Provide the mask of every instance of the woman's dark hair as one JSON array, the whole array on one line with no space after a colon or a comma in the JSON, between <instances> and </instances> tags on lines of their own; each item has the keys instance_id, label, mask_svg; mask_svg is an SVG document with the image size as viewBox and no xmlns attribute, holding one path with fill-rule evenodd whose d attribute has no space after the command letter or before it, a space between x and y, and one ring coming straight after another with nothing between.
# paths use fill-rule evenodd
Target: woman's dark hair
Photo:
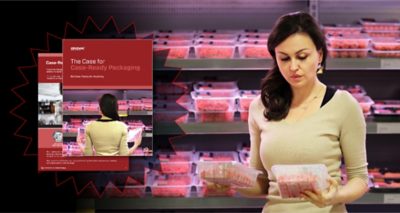
<instances>
[{"instance_id":1,"label":"woman's dark hair","mask_svg":"<svg viewBox=\"0 0 400 213\"><path fill-rule=\"evenodd\" d=\"M288 83L281 74L277 65L275 49L279 44L293 34L298 33L306 33L312 40L318 51L321 50L323 55L321 65L324 69L327 55L327 49L325 39L323 34L317 23L312 16L304 12L294 12L296 13L291 13L281 16L276 23L268 39L268 50L272 57L274 62L272 68L265 77L261 80L261 99L265 108L264 117L270 120L280 120L286 117L289 111L292 99L292 92Z\"/></svg>"},{"instance_id":2,"label":"woman's dark hair","mask_svg":"<svg viewBox=\"0 0 400 213\"><path fill-rule=\"evenodd\" d=\"M114 95L110 94L103 94L99 100L99 103L100 109L103 115L110 118L114 120L118 120L120 119L118 113L118 101L116 97Z\"/></svg>"}]
</instances>

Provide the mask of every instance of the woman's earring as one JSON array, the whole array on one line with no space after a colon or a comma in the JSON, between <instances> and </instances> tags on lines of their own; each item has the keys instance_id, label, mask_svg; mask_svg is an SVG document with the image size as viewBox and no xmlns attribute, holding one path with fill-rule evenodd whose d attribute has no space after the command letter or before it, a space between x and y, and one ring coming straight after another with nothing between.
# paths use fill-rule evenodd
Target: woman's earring
<instances>
[{"instance_id":1,"label":"woman's earring","mask_svg":"<svg viewBox=\"0 0 400 213\"><path fill-rule=\"evenodd\" d=\"M317 74L323 74L324 69L323 68L320 63L319 65L318 63Z\"/></svg>"}]
</instances>

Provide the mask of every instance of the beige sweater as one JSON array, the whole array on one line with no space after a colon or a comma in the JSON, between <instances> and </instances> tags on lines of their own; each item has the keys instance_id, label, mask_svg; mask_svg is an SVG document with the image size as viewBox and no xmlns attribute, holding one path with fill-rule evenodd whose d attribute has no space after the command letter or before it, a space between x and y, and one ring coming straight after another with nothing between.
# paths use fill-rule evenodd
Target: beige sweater
<instances>
[{"instance_id":1,"label":"beige sweater","mask_svg":"<svg viewBox=\"0 0 400 213\"><path fill-rule=\"evenodd\" d=\"M314 113L295 123L290 124L284 120L278 121L267 121L263 115L264 107L259 96L250 104L249 118L248 122L249 126L251 146L250 155L250 166L263 171L268 175L269 183L268 195L267 197L268 201L264 207L263 212L346 212L345 205L339 205L331 206L324 208L320 208L307 201L295 201L284 199L280 197L276 179L272 173L271 167L276 164L312 164L321 163L327 166L329 175L340 182L341 172L340 173L341 159L343 157L349 179L359 177L368 182L365 141L366 135L366 126L362 111L356 100L347 91L337 90L332 99Z\"/></svg>"},{"instance_id":2,"label":"beige sweater","mask_svg":"<svg viewBox=\"0 0 400 213\"><path fill-rule=\"evenodd\" d=\"M84 154L87 156L93 155L93 146L97 156L128 156L127 132L128 130L127 126L123 122L117 121L110 121L104 122L98 121L94 121L87 125L85 131L86 141ZM103 117L103 119L107 117Z\"/></svg>"}]
</instances>

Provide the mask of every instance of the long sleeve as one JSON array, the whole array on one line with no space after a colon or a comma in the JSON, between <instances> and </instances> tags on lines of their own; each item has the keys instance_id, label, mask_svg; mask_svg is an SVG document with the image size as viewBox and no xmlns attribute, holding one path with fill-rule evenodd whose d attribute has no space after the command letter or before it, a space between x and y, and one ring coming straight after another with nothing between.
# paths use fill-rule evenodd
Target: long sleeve
<instances>
[{"instance_id":1,"label":"long sleeve","mask_svg":"<svg viewBox=\"0 0 400 213\"><path fill-rule=\"evenodd\" d=\"M261 131L255 119L255 117L258 113L257 104L259 99L257 98L251 102L249 109L248 125L249 129L250 139L250 167L251 167L264 172L266 175L266 171L261 161L260 155ZM257 116L264 116L261 114Z\"/></svg>"},{"instance_id":2,"label":"long sleeve","mask_svg":"<svg viewBox=\"0 0 400 213\"><path fill-rule=\"evenodd\" d=\"M347 113L344 118L341 128L340 135L340 142L341 148L343 155L348 177L351 179L355 177L359 177L367 183L368 183L367 161L366 156L366 125L364 117L361 108L355 99L349 94L347 94L349 98L349 103L347 108Z\"/></svg>"},{"instance_id":3,"label":"long sleeve","mask_svg":"<svg viewBox=\"0 0 400 213\"><path fill-rule=\"evenodd\" d=\"M128 156L129 154L129 148L127 143L127 139L128 129L126 125L124 124L122 124L123 131L122 132L121 139L119 145L119 155L122 156Z\"/></svg>"},{"instance_id":4,"label":"long sleeve","mask_svg":"<svg viewBox=\"0 0 400 213\"><path fill-rule=\"evenodd\" d=\"M86 138L84 153L85 156L92 156L93 154L93 149L92 145L93 145L90 135L90 127L91 125L90 124L86 126L85 131L85 140Z\"/></svg>"}]
</instances>

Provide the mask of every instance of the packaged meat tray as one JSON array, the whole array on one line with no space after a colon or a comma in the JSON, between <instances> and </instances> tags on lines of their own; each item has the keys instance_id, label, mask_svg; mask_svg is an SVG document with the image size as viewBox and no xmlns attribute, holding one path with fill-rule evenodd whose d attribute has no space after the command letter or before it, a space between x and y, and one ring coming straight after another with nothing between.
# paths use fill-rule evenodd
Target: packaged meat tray
<instances>
[{"instance_id":1,"label":"packaged meat tray","mask_svg":"<svg viewBox=\"0 0 400 213\"><path fill-rule=\"evenodd\" d=\"M194 111L195 117L195 121L200 122L230 122L234 121L234 117L235 111L233 110L230 110L226 111Z\"/></svg>"},{"instance_id":2,"label":"packaged meat tray","mask_svg":"<svg viewBox=\"0 0 400 213\"><path fill-rule=\"evenodd\" d=\"M148 184L151 189L151 193L153 197L190 197L191 193L191 189L194 182L192 175L188 174L150 174Z\"/></svg>"},{"instance_id":3,"label":"packaged meat tray","mask_svg":"<svg viewBox=\"0 0 400 213\"><path fill-rule=\"evenodd\" d=\"M158 51L169 50L167 58L170 59L184 59L188 58L189 52L191 45L191 41L166 41L156 40L154 41L153 42L153 51Z\"/></svg>"},{"instance_id":4,"label":"packaged meat tray","mask_svg":"<svg viewBox=\"0 0 400 213\"><path fill-rule=\"evenodd\" d=\"M371 54L373 57L382 58L400 58L400 50L398 51L385 51L371 50Z\"/></svg>"},{"instance_id":5,"label":"packaged meat tray","mask_svg":"<svg viewBox=\"0 0 400 213\"><path fill-rule=\"evenodd\" d=\"M129 100L129 109L132 111L142 111L144 107L144 105L141 100Z\"/></svg>"},{"instance_id":6,"label":"packaged meat tray","mask_svg":"<svg viewBox=\"0 0 400 213\"><path fill-rule=\"evenodd\" d=\"M372 47L374 50L385 51L399 51L400 49L400 39L382 38L372 39Z\"/></svg>"},{"instance_id":7,"label":"packaged meat tray","mask_svg":"<svg viewBox=\"0 0 400 213\"><path fill-rule=\"evenodd\" d=\"M334 49L367 49L369 44L370 39L368 35L364 34L361 34L357 35L349 35L343 36L345 35L337 36L327 36L327 41L331 48Z\"/></svg>"},{"instance_id":8,"label":"packaged meat tray","mask_svg":"<svg viewBox=\"0 0 400 213\"><path fill-rule=\"evenodd\" d=\"M195 49L195 57L197 58L222 59L229 59L234 58L235 50L236 46L235 42L230 41L218 40L206 41L201 40L196 42Z\"/></svg>"},{"instance_id":9,"label":"packaged meat tray","mask_svg":"<svg viewBox=\"0 0 400 213\"><path fill-rule=\"evenodd\" d=\"M236 90L237 92L238 90L237 82L233 81L229 81L231 82L198 82L193 85L194 91L210 91L221 92L218 94L220 94L224 92L228 95L231 94L235 94Z\"/></svg>"},{"instance_id":10,"label":"packaged meat tray","mask_svg":"<svg viewBox=\"0 0 400 213\"><path fill-rule=\"evenodd\" d=\"M183 107L176 103L170 102L164 102L156 101L154 105L154 112L153 117L154 115L154 120L160 122L169 122L186 123L188 120L189 115L189 111L186 110L185 111Z\"/></svg>"},{"instance_id":11,"label":"packaged meat tray","mask_svg":"<svg viewBox=\"0 0 400 213\"><path fill-rule=\"evenodd\" d=\"M323 28L324 34L329 35L335 36L346 35L357 35L361 34L362 27L361 26L345 25L332 25L334 26L328 25L324 25Z\"/></svg>"},{"instance_id":12,"label":"packaged meat tray","mask_svg":"<svg viewBox=\"0 0 400 213\"><path fill-rule=\"evenodd\" d=\"M235 42L237 40L238 36L240 33L240 31L234 30L226 30L204 29L206 30L201 30L197 32L196 39L215 40L220 40L231 41Z\"/></svg>"},{"instance_id":13,"label":"packaged meat tray","mask_svg":"<svg viewBox=\"0 0 400 213\"><path fill-rule=\"evenodd\" d=\"M202 151L200 152L196 152L196 160L198 161L217 162L238 162L237 152L222 151L218 151L210 152L212 151L206 152L207 151Z\"/></svg>"},{"instance_id":14,"label":"packaged meat tray","mask_svg":"<svg viewBox=\"0 0 400 213\"><path fill-rule=\"evenodd\" d=\"M378 117L382 116L387 117L399 117L400 115L400 100L378 100L380 101L375 101L375 103L372 107L372 111L373 115Z\"/></svg>"},{"instance_id":15,"label":"packaged meat tray","mask_svg":"<svg viewBox=\"0 0 400 213\"><path fill-rule=\"evenodd\" d=\"M249 112L248 110L238 109L238 111L240 115L240 120L243 121L248 121Z\"/></svg>"},{"instance_id":16,"label":"packaged meat tray","mask_svg":"<svg viewBox=\"0 0 400 213\"><path fill-rule=\"evenodd\" d=\"M177 151L173 153L165 152L161 152L157 154L159 162L160 170L161 172L165 174L180 173L190 173L192 169L193 157L193 153L191 152L185 152Z\"/></svg>"},{"instance_id":17,"label":"packaged meat tray","mask_svg":"<svg viewBox=\"0 0 400 213\"><path fill-rule=\"evenodd\" d=\"M368 96L362 96L358 97L355 97L359 103L362 109L364 114L369 114L372 106L374 103L374 101Z\"/></svg>"},{"instance_id":18,"label":"packaged meat tray","mask_svg":"<svg viewBox=\"0 0 400 213\"><path fill-rule=\"evenodd\" d=\"M368 56L368 50L370 49L340 49L328 48L328 55L332 58L364 58Z\"/></svg>"},{"instance_id":19,"label":"packaged meat tray","mask_svg":"<svg viewBox=\"0 0 400 213\"><path fill-rule=\"evenodd\" d=\"M366 30L365 32L371 37L373 38L378 37L397 38L399 38L400 36L400 31L370 31Z\"/></svg>"},{"instance_id":20,"label":"packaged meat tray","mask_svg":"<svg viewBox=\"0 0 400 213\"><path fill-rule=\"evenodd\" d=\"M271 58L271 56L268 50L268 48L266 44L266 40L259 41L257 40L245 40L247 41L242 41L242 42L239 46L238 44L239 56L242 58Z\"/></svg>"},{"instance_id":21,"label":"packaged meat tray","mask_svg":"<svg viewBox=\"0 0 400 213\"><path fill-rule=\"evenodd\" d=\"M239 95L239 99L238 97L239 103L239 109L248 111L251 101L255 99L257 96L261 94L261 90L240 90Z\"/></svg>"},{"instance_id":22,"label":"packaged meat tray","mask_svg":"<svg viewBox=\"0 0 400 213\"><path fill-rule=\"evenodd\" d=\"M196 188L197 188L198 196L201 197L231 197L235 196L236 192L233 188L227 185L223 185L217 184L210 182L206 181L202 181Z\"/></svg>"},{"instance_id":23,"label":"packaged meat tray","mask_svg":"<svg viewBox=\"0 0 400 213\"><path fill-rule=\"evenodd\" d=\"M197 163L197 171L201 179L214 183L225 185L230 185L238 187L249 187L253 186L256 182L258 175L262 173L262 172L245 166L238 162L215 162L201 161Z\"/></svg>"},{"instance_id":24,"label":"packaged meat tray","mask_svg":"<svg viewBox=\"0 0 400 213\"><path fill-rule=\"evenodd\" d=\"M362 19L361 23L363 27L364 30L369 31L396 31L400 30L400 23L397 21L384 22L368 21L363 21Z\"/></svg>"},{"instance_id":25,"label":"packaged meat tray","mask_svg":"<svg viewBox=\"0 0 400 213\"><path fill-rule=\"evenodd\" d=\"M276 165L272 166L272 171L276 178L278 185L281 197L284 198L300 198L302 192L307 191L311 191L322 190L327 189L328 185L327 181L329 177L326 166L322 164L300 164L298 165Z\"/></svg>"},{"instance_id":26,"label":"packaged meat tray","mask_svg":"<svg viewBox=\"0 0 400 213\"><path fill-rule=\"evenodd\" d=\"M209 91L193 91L192 90L191 95L194 101L194 110L198 112L206 112L211 111L215 112L215 111L219 112L234 111L235 109L235 100L237 97L237 91L233 92Z\"/></svg>"},{"instance_id":27,"label":"packaged meat tray","mask_svg":"<svg viewBox=\"0 0 400 213\"><path fill-rule=\"evenodd\" d=\"M391 193L399 193L400 191L400 181L388 180L378 180L380 181L373 180L373 186L369 188L371 192Z\"/></svg>"}]
</instances>

